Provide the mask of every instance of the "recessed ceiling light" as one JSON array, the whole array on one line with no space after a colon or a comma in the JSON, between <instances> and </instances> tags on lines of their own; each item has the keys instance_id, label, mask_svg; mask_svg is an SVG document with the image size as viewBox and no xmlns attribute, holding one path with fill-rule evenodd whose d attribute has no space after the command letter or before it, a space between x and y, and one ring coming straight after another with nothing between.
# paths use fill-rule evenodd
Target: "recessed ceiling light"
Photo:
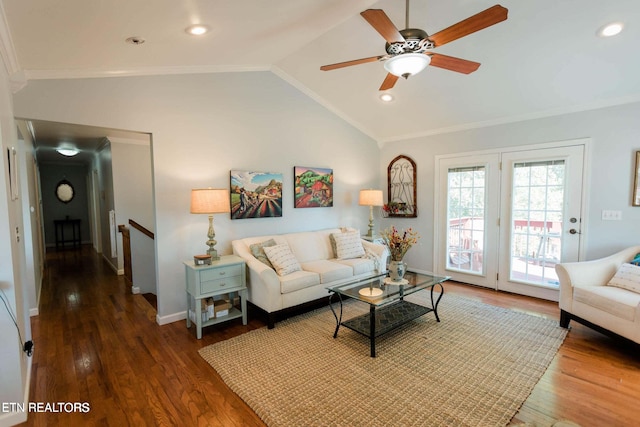
<instances>
[{"instance_id":1,"label":"recessed ceiling light","mask_svg":"<svg viewBox=\"0 0 640 427\"><path fill-rule=\"evenodd\" d=\"M384 102L390 102L394 100L394 96L388 93L384 93L379 96L379 98Z\"/></svg>"},{"instance_id":2,"label":"recessed ceiling light","mask_svg":"<svg viewBox=\"0 0 640 427\"><path fill-rule=\"evenodd\" d=\"M189 34L192 35L203 35L207 33L210 29L207 25L200 24L196 24L188 27L184 30Z\"/></svg>"},{"instance_id":3,"label":"recessed ceiling light","mask_svg":"<svg viewBox=\"0 0 640 427\"><path fill-rule=\"evenodd\" d=\"M605 25L598 30L597 34L601 37L609 37L614 36L620 33L624 27L624 25L620 22L616 22Z\"/></svg>"}]
</instances>

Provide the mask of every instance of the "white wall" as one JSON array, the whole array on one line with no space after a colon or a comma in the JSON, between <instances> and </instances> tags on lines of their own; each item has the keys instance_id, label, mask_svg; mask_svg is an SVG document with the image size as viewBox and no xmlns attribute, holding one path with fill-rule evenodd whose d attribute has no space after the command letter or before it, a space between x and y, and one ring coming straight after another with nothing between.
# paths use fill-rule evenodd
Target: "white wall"
<instances>
[{"instance_id":1,"label":"white wall","mask_svg":"<svg viewBox=\"0 0 640 427\"><path fill-rule=\"evenodd\" d=\"M44 265L43 255L42 226L40 218L40 209L33 144L29 135L25 135L23 140L18 141L20 149L20 177L21 199L24 227L22 235L25 253L25 258L23 287L27 300L27 304L30 316L38 315L40 294Z\"/></svg>"},{"instance_id":2,"label":"white wall","mask_svg":"<svg viewBox=\"0 0 640 427\"><path fill-rule=\"evenodd\" d=\"M381 151L380 171L382 176L380 184L386 191L386 169L390 161L400 154L408 155L417 162L418 206L419 217L415 219L385 219L382 223L383 228L392 224L405 228L414 226L422 237L420 246L411 249L408 254L408 264L421 269L433 271L434 176L435 156L439 155L585 138L591 138L591 164L587 166L587 187L588 192L587 221L582 228L582 238L586 239L585 253L580 256L586 260L608 255L618 250L640 242L640 208L631 206L631 193L635 152L640 149L640 103L635 103L602 109L452 133L444 134L385 144ZM622 221L601 221L601 210L618 210L622 212Z\"/></svg>"},{"instance_id":3,"label":"white wall","mask_svg":"<svg viewBox=\"0 0 640 427\"><path fill-rule=\"evenodd\" d=\"M27 303L23 288L21 273L25 267L24 244L16 238L16 228L19 233L23 231L21 200L11 200L9 189L9 177L7 163L7 148L13 147L19 149L11 96L11 87L4 63L0 56L0 152L2 160L0 162L0 220L0 291L8 306L6 310L4 303L0 303L0 366L0 402L24 403L28 386L28 373L31 362L21 350L23 344L16 328L19 328L22 341L31 340L31 331L28 316ZM0 425L11 425L26 420L26 413L8 413L0 413ZM15 316L16 325L11 315Z\"/></svg>"},{"instance_id":4,"label":"white wall","mask_svg":"<svg viewBox=\"0 0 640 427\"><path fill-rule=\"evenodd\" d=\"M129 218L153 232L155 228L155 224L153 208L153 195L151 159L151 140L146 145L124 139L108 137L111 144L113 190L117 224L128 225ZM118 253L117 262L118 270L122 270L124 265L122 242L122 235L118 233L117 241Z\"/></svg>"},{"instance_id":5,"label":"white wall","mask_svg":"<svg viewBox=\"0 0 640 427\"><path fill-rule=\"evenodd\" d=\"M231 221L227 215L217 215L215 220L217 247L222 254L231 252L230 240L247 236L346 225L355 226L365 230L368 222L368 210L357 205L357 190L376 185L379 180L379 149L373 141L270 72L249 72L188 75L65 80L32 81L14 96L15 114L21 117L93 125L152 133L158 275L158 312L160 324L184 317L185 308L183 261L206 249L207 216L189 214L190 189L201 187L228 187L229 171L235 169L283 173L283 217ZM334 168L334 208L293 209L293 169L295 165Z\"/></svg>"},{"instance_id":6,"label":"white wall","mask_svg":"<svg viewBox=\"0 0 640 427\"><path fill-rule=\"evenodd\" d=\"M117 254L113 257L112 244L117 248L118 234L110 226L110 211L115 210L115 201L113 185L111 143L107 141L101 148L98 153L96 159L96 166L99 190L98 199L100 222L97 226L100 227L101 239L102 245L100 251L107 262L117 274L119 271L119 267ZM117 224L115 224L116 230L117 232Z\"/></svg>"},{"instance_id":7,"label":"white wall","mask_svg":"<svg viewBox=\"0 0 640 427\"><path fill-rule=\"evenodd\" d=\"M144 294L149 293L157 294L156 283L155 240L133 227L129 226L130 232L131 257L132 269L132 290L135 289L136 293Z\"/></svg>"}]
</instances>

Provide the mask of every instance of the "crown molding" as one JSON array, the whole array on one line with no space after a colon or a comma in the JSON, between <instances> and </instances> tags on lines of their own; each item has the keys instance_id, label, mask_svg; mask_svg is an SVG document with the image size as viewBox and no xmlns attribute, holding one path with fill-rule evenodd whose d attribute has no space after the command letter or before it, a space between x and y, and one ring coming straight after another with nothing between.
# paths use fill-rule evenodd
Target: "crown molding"
<instances>
[{"instance_id":1,"label":"crown molding","mask_svg":"<svg viewBox=\"0 0 640 427\"><path fill-rule=\"evenodd\" d=\"M12 76L21 71L15 50L9 27L4 10L2 2L0 0L0 56L4 63L8 76Z\"/></svg>"},{"instance_id":2,"label":"crown molding","mask_svg":"<svg viewBox=\"0 0 640 427\"><path fill-rule=\"evenodd\" d=\"M93 78L125 77L136 76L170 75L183 74L202 74L211 73L244 72L269 71L271 67L262 65L250 66L234 66L205 65L201 66L170 66L148 67L139 67L118 69L106 68L80 69L57 69L41 70L29 69L25 70L27 80L66 79Z\"/></svg>"}]
</instances>

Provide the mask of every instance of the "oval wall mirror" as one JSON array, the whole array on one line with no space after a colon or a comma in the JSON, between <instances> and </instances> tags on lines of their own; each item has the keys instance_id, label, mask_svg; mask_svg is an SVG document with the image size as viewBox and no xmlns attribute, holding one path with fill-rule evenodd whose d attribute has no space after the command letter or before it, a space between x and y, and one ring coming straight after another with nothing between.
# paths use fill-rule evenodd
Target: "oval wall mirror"
<instances>
[{"instance_id":1,"label":"oval wall mirror","mask_svg":"<svg viewBox=\"0 0 640 427\"><path fill-rule=\"evenodd\" d=\"M68 203L74 198L75 192L72 184L65 179L62 180L56 185L55 194L58 200L64 203Z\"/></svg>"}]
</instances>

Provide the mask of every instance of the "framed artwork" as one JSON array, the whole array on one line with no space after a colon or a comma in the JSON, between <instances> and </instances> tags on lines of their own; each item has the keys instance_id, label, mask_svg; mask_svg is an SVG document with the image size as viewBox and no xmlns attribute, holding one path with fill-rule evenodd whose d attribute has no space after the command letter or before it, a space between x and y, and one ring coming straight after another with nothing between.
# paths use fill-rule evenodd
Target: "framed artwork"
<instances>
[{"instance_id":1,"label":"framed artwork","mask_svg":"<svg viewBox=\"0 0 640 427\"><path fill-rule=\"evenodd\" d=\"M282 217L282 189L283 177L281 173L258 172L248 171L230 170L230 187L231 219L278 217Z\"/></svg>"},{"instance_id":2,"label":"framed artwork","mask_svg":"<svg viewBox=\"0 0 640 427\"><path fill-rule=\"evenodd\" d=\"M294 208L301 208L328 207L333 207L333 170L325 168L317 168L294 166Z\"/></svg>"},{"instance_id":3,"label":"framed artwork","mask_svg":"<svg viewBox=\"0 0 640 427\"><path fill-rule=\"evenodd\" d=\"M385 216L392 217L408 217L413 218L417 217L417 205L416 164L409 156L399 155L391 161L387 169L388 193L388 203L383 206L383 212Z\"/></svg>"}]
</instances>

